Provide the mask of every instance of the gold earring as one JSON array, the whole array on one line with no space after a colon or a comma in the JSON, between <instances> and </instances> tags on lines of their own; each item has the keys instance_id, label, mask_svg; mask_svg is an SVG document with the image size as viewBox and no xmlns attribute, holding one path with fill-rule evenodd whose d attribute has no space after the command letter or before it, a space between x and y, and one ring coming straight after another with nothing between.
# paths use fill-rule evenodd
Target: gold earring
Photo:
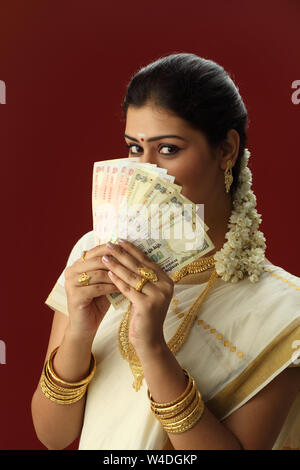
<instances>
[{"instance_id":1,"label":"gold earring","mask_svg":"<svg viewBox=\"0 0 300 470\"><path fill-rule=\"evenodd\" d=\"M226 193L228 193L230 189L230 187L233 181L232 170L232 164L231 160L228 160L227 162L227 166L224 174L225 178L225 183Z\"/></svg>"}]
</instances>

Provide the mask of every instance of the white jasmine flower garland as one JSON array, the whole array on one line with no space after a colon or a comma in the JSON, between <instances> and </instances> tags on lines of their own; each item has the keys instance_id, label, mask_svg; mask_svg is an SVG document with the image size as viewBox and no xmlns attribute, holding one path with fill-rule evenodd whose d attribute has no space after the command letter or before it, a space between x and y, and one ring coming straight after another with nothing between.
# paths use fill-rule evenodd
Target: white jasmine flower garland
<instances>
[{"instance_id":1,"label":"white jasmine flower garland","mask_svg":"<svg viewBox=\"0 0 300 470\"><path fill-rule=\"evenodd\" d=\"M261 221L261 215L257 213L256 206L256 197L251 189L252 181L252 175L251 171L247 166L250 155L250 151L246 148L242 156L240 174L238 180L238 185L233 202L233 208L228 225L229 230L224 237L229 241L224 243L223 248L214 254L215 264L216 271L224 281L230 281L234 283L247 276L251 282L257 282L263 270L265 256L266 242L263 232L259 231L258 228Z\"/></svg>"}]
</instances>

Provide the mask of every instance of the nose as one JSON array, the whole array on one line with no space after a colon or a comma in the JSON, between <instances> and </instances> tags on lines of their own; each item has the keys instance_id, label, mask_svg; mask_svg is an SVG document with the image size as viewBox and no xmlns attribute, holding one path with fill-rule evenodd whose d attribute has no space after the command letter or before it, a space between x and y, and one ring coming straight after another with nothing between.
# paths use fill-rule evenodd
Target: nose
<instances>
[{"instance_id":1,"label":"nose","mask_svg":"<svg viewBox=\"0 0 300 470\"><path fill-rule=\"evenodd\" d=\"M143 153L139 159L140 164L141 163L144 163L157 164L156 159L155 152L150 150L151 149L145 149Z\"/></svg>"}]
</instances>

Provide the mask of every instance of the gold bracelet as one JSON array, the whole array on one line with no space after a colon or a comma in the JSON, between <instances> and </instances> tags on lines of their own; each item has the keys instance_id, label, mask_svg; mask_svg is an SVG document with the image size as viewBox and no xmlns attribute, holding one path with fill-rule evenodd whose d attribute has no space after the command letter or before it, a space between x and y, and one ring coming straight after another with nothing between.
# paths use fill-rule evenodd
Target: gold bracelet
<instances>
[{"instance_id":1,"label":"gold bracelet","mask_svg":"<svg viewBox=\"0 0 300 470\"><path fill-rule=\"evenodd\" d=\"M54 357L58 349L58 347L56 347L52 352L48 360L48 367L49 373L54 380L62 385L66 385L71 387L75 387L87 384L91 381L95 372L96 368L96 360L94 355L92 352L93 365L92 369L88 376L82 380L77 382L72 382L74 383L67 382L57 376L53 368L53 363Z\"/></svg>"},{"instance_id":2,"label":"gold bracelet","mask_svg":"<svg viewBox=\"0 0 300 470\"><path fill-rule=\"evenodd\" d=\"M47 361L44 367L44 380L49 388L56 392L62 392L67 395L71 395L82 390L86 388L86 385L84 385L77 387L68 388L57 385L57 383L52 379L50 374L49 373L49 365L48 361Z\"/></svg>"},{"instance_id":3,"label":"gold bracelet","mask_svg":"<svg viewBox=\"0 0 300 470\"><path fill-rule=\"evenodd\" d=\"M53 359L58 349L58 347L53 350L44 366L40 380L40 384L43 394L52 401L58 404L71 404L80 400L85 395L89 383L92 379L96 369L96 362L95 357L92 352L93 363L92 370L86 378L78 382L67 382L58 377L54 371L53 364ZM67 386L65 388L61 385Z\"/></svg>"},{"instance_id":4,"label":"gold bracelet","mask_svg":"<svg viewBox=\"0 0 300 470\"><path fill-rule=\"evenodd\" d=\"M188 371L183 370L185 374L188 378L188 383L184 392L176 399L171 402L167 403L158 403L153 401L148 391L148 398L149 396L152 411L161 416L166 414L173 416L179 413L183 410L189 405L193 398L194 391L196 390L195 380L186 372Z\"/></svg>"},{"instance_id":5,"label":"gold bracelet","mask_svg":"<svg viewBox=\"0 0 300 470\"><path fill-rule=\"evenodd\" d=\"M164 426L165 431L169 433L177 434L182 433L190 429L195 425L197 424L203 413L204 409L204 403L202 402L201 401L202 405L197 407L191 414L191 415L185 418L181 423Z\"/></svg>"},{"instance_id":6,"label":"gold bracelet","mask_svg":"<svg viewBox=\"0 0 300 470\"><path fill-rule=\"evenodd\" d=\"M169 408L164 409L160 408L156 408L155 406L151 405L151 407L152 411L156 414L158 418L162 417L165 418L172 417L176 416L186 409L194 400L196 396L196 389L194 386L190 391L187 397L179 403Z\"/></svg>"},{"instance_id":7,"label":"gold bracelet","mask_svg":"<svg viewBox=\"0 0 300 470\"><path fill-rule=\"evenodd\" d=\"M59 389L54 386L49 382L45 373L45 371L42 376L42 380L44 385L48 389L49 393L52 393L57 395L57 397L62 397L71 398L76 397L82 393L84 390L85 392L85 386L84 389L68 389L68 391L63 391Z\"/></svg>"},{"instance_id":8,"label":"gold bracelet","mask_svg":"<svg viewBox=\"0 0 300 470\"><path fill-rule=\"evenodd\" d=\"M58 392L56 392L50 389L45 379L45 374L43 373L40 380L40 385L43 393L47 398L56 403L61 404L70 404L74 403L79 400L84 396L86 392L86 387L85 389L80 391L73 395L66 395L62 393Z\"/></svg>"},{"instance_id":9,"label":"gold bracelet","mask_svg":"<svg viewBox=\"0 0 300 470\"><path fill-rule=\"evenodd\" d=\"M41 388L44 395L50 400L58 404L62 404L64 405L68 404L72 404L80 400L85 394L85 392L77 397L75 398L70 399L66 399L66 397L63 397L57 398L56 394L54 394L51 392L49 392L49 390L45 385L42 378L41 377L40 384Z\"/></svg>"},{"instance_id":10,"label":"gold bracelet","mask_svg":"<svg viewBox=\"0 0 300 470\"><path fill-rule=\"evenodd\" d=\"M180 414L167 419L161 419L160 422L165 426L176 427L180 426L185 419L189 419L194 416L198 407L201 405L201 398L198 391L197 391L195 399L191 405L184 410L184 412L180 413Z\"/></svg>"},{"instance_id":11,"label":"gold bracelet","mask_svg":"<svg viewBox=\"0 0 300 470\"><path fill-rule=\"evenodd\" d=\"M199 397L198 392L196 389L193 394L194 395L191 395L192 398L188 406L179 413L178 414L170 413L162 415L158 415L157 417L161 423L162 425L166 424L166 425L178 422L179 420L183 419L189 415L199 403Z\"/></svg>"},{"instance_id":12,"label":"gold bracelet","mask_svg":"<svg viewBox=\"0 0 300 470\"><path fill-rule=\"evenodd\" d=\"M188 372L184 370L185 374L188 376L189 380L188 384L185 390L177 399L167 403L157 403L153 401L148 389L148 395L151 405L151 409L167 433L181 433L193 427L202 416L204 409L204 403L197 387L194 379Z\"/></svg>"},{"instance_id":13,"label":"gold bracelet","mask_svg":"<svg viewBox=\"0 0 300 470\"><path fill-rule=\"evenodd\" d=\"M82 394L81 393L86 391L87 386L83 386L74 388L64 388L56 385L51 379L48 375L47 368L47 364L46 362L42 376L44 386L47 387L49 393L53 393L54 397L56 393L57 394L57 398L63 397L68 398L73 398L78 396Z\"/></svg>"},{"instance_id":14,"label":"gold bracelet","mask_svg":"<svg viewBox=\"0 0 300 470\"><path fill-rule=\"evenodd\" d=\"M189 394L192 388L193 383L193 379L187 371L183 369L183 371L188 378L188 383L185 390L184 391L179 397L172 401L167 403L160 403L153 401L149 389L147 391L151 406L153 406L156 410L161 409L162 411L172 409L178 405L179 405L182 400Z\"/></svg>"}]
</instances>

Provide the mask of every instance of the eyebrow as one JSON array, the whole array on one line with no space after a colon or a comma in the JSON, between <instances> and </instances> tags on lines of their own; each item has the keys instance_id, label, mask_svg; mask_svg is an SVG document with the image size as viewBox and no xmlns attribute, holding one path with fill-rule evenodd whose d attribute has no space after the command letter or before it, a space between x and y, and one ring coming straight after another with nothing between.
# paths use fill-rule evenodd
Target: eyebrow
<instances>
[{"instance_id":1,"label":"eyebrow","mask_svg":"<svg viewBox=\"0 0 300 470\"><path fill-rule=\"evenodd\" d=\"M146 142L149 142L165 138L176 138L181 140L186 141L184 138L176 135L160 135L162 136L158 136L147 139ZM136 142L139 142L139 140L135 138L131 137L126 134L124 134L124 138L125 137Z\"/></svg>"}]
</instances>

